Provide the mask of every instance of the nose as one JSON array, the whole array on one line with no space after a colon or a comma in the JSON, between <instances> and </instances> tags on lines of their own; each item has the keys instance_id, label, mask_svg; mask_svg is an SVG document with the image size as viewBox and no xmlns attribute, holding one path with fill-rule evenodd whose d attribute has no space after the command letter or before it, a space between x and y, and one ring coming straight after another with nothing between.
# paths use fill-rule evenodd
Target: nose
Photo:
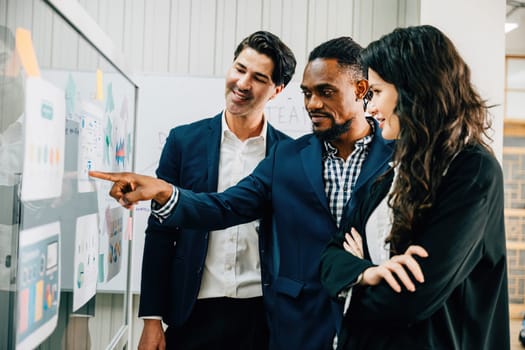
<instances>
[{"instance_id":1,"label":"nose","mask_svg":"<svg viewBox=\"0 0 525 350\"><path fill-rule=\"evenodd\" d=\"M378 112L377 108L373 102L374 101L369 101L367 105L367 112L373 116L375 116Z\"/></svg>"},{"instance_id":2,"label":"nose","mask_svg":"<svg viewBox=\"0 0 525 350\"><path fill-rule=\"evenodd\" d=\"M246 74L244 75L242 75L237 81L237 85L239 89L244 90L249 90L250 86L250 79L248 75Z\"/></svg>"},{"instance_id":3,"label":"nose","mask_svg":"<svg viewBox=\"0 0 525 350\"><path fill-rule=\"evenodd\" d=\"M313 94L308 98L306 100L306 106L305 106L308 111L313 111L321 109L323 105L322 100L319 98L314 94Z\"/></svg>"}]
</instances>

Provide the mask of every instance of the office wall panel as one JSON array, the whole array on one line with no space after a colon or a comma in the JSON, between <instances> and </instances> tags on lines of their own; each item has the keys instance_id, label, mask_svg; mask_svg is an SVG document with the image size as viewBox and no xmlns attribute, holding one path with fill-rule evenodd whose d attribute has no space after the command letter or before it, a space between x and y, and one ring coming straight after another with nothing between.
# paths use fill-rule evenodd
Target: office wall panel
<instances>
[{"instance_id":1,"label":"office wall panel","mask_svg":"<svg viewBox=\"0 0 525 350\"><path fill-rule=\"evenodd\" d=\"M268 0L266 1L262 1L262 24L261 28L265 30L271 31L277 33L282 33L283 19L280 14L282 13L282 9L284 0Z\"/></svg>"},{"instance_id":2,"label":"office wall panel","mask_svg":"<svg viewBox=\"0 0 525 350\"><path fill-rule=\"evenodd\" d=\"M283 19L283 28L281 33L275 33L278 35L285 41L295 54L297 61L297 72L301 77L307 53L309 49L306 44L307 28L307 20L308 8L305 4L305 0L288 0L283 2L283 5L281 15ZM293 77L297 79L298 75L297 74Z\"/></svg>"},{"instance_id":3,"label":"office wall panel","mask_svg":"<svg viewBox=\"0 0 525 350\"><path fill-rule=\"evenodd\" d=\"M237 28L237 34L235 40L237 42L241 40L247 35L262 28L262 15L263 17L262 5L263 1L237 1L237 11L236 16Z\"/></svg>"},{"instance_id":4,"label":"office wall panel","mask_svg":"<svg viewBox=\"0 0 525 350\"><path fill-rule=\"evenodd\" d=\"M50 8L41 1L34 1L32 31L32 39L34 43L36 55L40 58L39 61L41 67L46 68L51 67L52 51L52 45L47 45L43 44L52 42L52 32L50 29L55 18Z\"/></svg>"},{"instance_id":5,"label":"office wall panel","mask_svg":"<svg viewBox=\"0 0 525 350\"><path fill-rule=\"evenodd\" d=\"M236 12L237 0L217 0L215 27L215 40L213 57L215 57L213 75L224 75L231 63L233 58L233 53L236 47L237 42L236 37L237 21L227 19L231 18Z\"/></svg>"},{"instance_id":6,"label":"office wall panel","mask_svg":"<svg viewBox=\"0 0 525 350\"><path fill-rule=\"evenodd\" d=\"M81 40L78 44L78 69L86 71L90 70L92 71L97 68L99 62L98 59L98 55L92 49L89 43ZM99 19L99 2L95 1L83 0L78 1L90 15L95 20L100 24Z\"/></svg>"},{"instance_id":7,"label":"office wall panel","mask_svg":"<svg viewBox=\"0 0 525 350\"><path fill-rule=\"evenodd\" d=\"M170 17L169 17L171 2L170 0L157 0L155 1L145 2L144 13L144 42L143 40L144 69L148 71L168 71L168 47L170 31Z\"/></svg>"},{"instance_id":8,"label":"office wall panel","mask_svg":"<svg viewBox=\"0 0 525 350\"><path fill-rule=\"evenodd\" d=\"M54 14L53 16L52 35L52 47L51 66L61 69L77 69L78 65L78 53L79 55L78 47L79 43L78 36L70 27L66 22L57 19L58 15Z\"/></svg>"},{"instance_id":9,"label":"office wall panel","mask_svg":"<svg viewBox=\"0 0 525 350\"><path fill-rule=\"evenodd\" d=\"M126 17L124 24L124 47L123 51L131 66L132 71L143 67L144 57L143 58L144 46L143 48L145 34L144 29L144 24L145 0L134 0L132 1L126 1L124 10L123 11ZM113 33L106 33L115 41Z\"/></svg>"},{"instance_id":10,"label":"office wall panel","mask_svg":"<svg viewBox=\"0 0 525 350\"><path fill-rule=\"evenodd\" d=\"M178 0L172 2L172 5L170 13L170 19L171 23L170 30L169 49L168 54L170 59L168 73L181 74L188 74L190 57L190 47L191 35L190 31L191 15L191 0ZM156 71L162 74L162 71ZM141 71L140 67L137 71Z\"/></svg>"},{"instance_id":11,"label":"office wall panel","mask_svg":"<svg viewBox=\"0 0 525 350\"><path fill-rule=\"evenodd\" d=\"M232 59L232 53L238 41L255 30L264 29L277 33L294 51L298 60L298 73L302 72L307 55L314 46L327 39L343 35L350 35L364 46L372 40L396 27L419 23L419 0L244 0L157 0L153 1L137 0L96 1L88 0L77 0L81 4L129 59L132 71L142 73L206 76L223 76ZM90 67L93 63L83 44L78 44L78 67ZM53 56L64 61L65 56L58 51Z\"/></svg>"},{"instance_id":12,"label":"office wall panel","mask_svg":"<svg viewBox=\"0 0 525 350\"><path fill-rule=\"evenodd\" d=\"M193 0L191 3L191 12L189 53L189 75L204 76L208 76L213 75L214 60L215 32L215 22L216 0Z\"/></svg>"}]
</instances>

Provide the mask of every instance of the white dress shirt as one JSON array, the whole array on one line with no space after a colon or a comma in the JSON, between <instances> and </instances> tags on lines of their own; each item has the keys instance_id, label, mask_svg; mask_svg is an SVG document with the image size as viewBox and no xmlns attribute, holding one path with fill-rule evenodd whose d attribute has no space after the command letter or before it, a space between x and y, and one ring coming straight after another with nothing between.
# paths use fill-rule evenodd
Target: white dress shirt
<instances>
[{"instance_id":1,"label":"white dress shirt","mask_svg":"<svg viewBox=\"0 0 525 350\"><path fill-rule=\"evenodd\" d=\"M198 298L226 297L237 298L249 298L262 296L260 264L257 227L259 226L259 220L228 228L223 230L211 231L209 235L208 249ZM266 120L260 135L242 141L228 128L223 112L220 156L218 174L218 186L217 191L221 192L234 185L240 180L251 173L260 161L265 157L266 147L266 137L267 124Z\"/></svg>"}]
</instances>

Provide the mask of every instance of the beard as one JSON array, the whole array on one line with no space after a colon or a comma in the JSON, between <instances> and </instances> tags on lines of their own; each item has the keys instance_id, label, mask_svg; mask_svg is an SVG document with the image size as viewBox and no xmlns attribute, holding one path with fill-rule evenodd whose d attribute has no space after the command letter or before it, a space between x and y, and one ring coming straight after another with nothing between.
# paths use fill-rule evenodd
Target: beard
<instances>
[{"instance_id":1,"label":"beard","mask_svg":"<svg viewBox=\"0 0 525 350\"><path fill-rule=\"evenodd\" d=\"M329 129L320 131L313 129L313 132L320 140L329 142L337 139L349 130L351 125L352 119L350 119L341 124L337 124L333 118L329 118L332 120L332 125Z\"/></svg>"}]
</instances>

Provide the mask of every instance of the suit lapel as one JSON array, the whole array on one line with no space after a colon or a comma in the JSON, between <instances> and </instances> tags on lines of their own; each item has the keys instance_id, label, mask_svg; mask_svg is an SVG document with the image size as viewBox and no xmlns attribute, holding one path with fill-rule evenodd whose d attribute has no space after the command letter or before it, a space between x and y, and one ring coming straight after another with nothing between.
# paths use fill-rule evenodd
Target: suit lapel
<instances>
[{"instance_id":1,"label":"suit lapel","mask_svg":"<svg viewBox=\"0 0 525 350\"><path fill-rule=\"evenodd\" d=\"M381 130L376 121L374 139L368 154L364 162L358 178L353 190L354 192L363 185L367 183L371 178L374 178L385 171L391 158L393 150L394 144L393 142L384 140L381 135Z\"/></svg>"},{"instance_id":2,"label":"suit lapel","mask_svg":"<svg viewBox=\"0 0 525 350\"><path fill-rule=\"evenodd\" d=\"M300 151L301 158L305 174L319 200L329 213L330 212L324 186L323 175L323 171L322 154L323 154L321 142L313 135L308 139L308 145L301 150Z\"/></svg>"},{"instance_id":3,"label":"suit lapel","mask_svg":"<svg viewBox=\"0 0 525 350\"><path fill-rule=\"evenodd\" d=\"M222 117L222 113L220 113L210 120L209 127L209 136L207 146L207 156L208 176L208 191L213 192L217 191L218 177L219 160L220 154L219 154L221 138Z\"/></svg>"},{"instance_id":4,"label":"suit lapel","mask_svg":"<svg viewBox=\"0 0 525 350\"><path fill-rule=\"evenodd\" d=\"M388 162L391 161L394 146L394 142L384 140L381 134L381 130L378 126L377 122L374 120L376 124L374 138L368 154L362 166L362 168L352 192L351 198L345 205L340 225L346 224L346 220L348 219L351 210L353 210L356 203L355 195L361 187L365 186L369 181L375 179L389 168Z\"/></svg>"},{"instance_id":5,"label":"suit lapel","mask_svg":"<svg viewBox=\"0 0 525 350\"><path fill-rule=\"evenodd\" d=\"M275 129L268 123L267 125L266 144L265 156L267 156L271 148L278 140L277 138Z\"/></svg>"}]
</instances>

